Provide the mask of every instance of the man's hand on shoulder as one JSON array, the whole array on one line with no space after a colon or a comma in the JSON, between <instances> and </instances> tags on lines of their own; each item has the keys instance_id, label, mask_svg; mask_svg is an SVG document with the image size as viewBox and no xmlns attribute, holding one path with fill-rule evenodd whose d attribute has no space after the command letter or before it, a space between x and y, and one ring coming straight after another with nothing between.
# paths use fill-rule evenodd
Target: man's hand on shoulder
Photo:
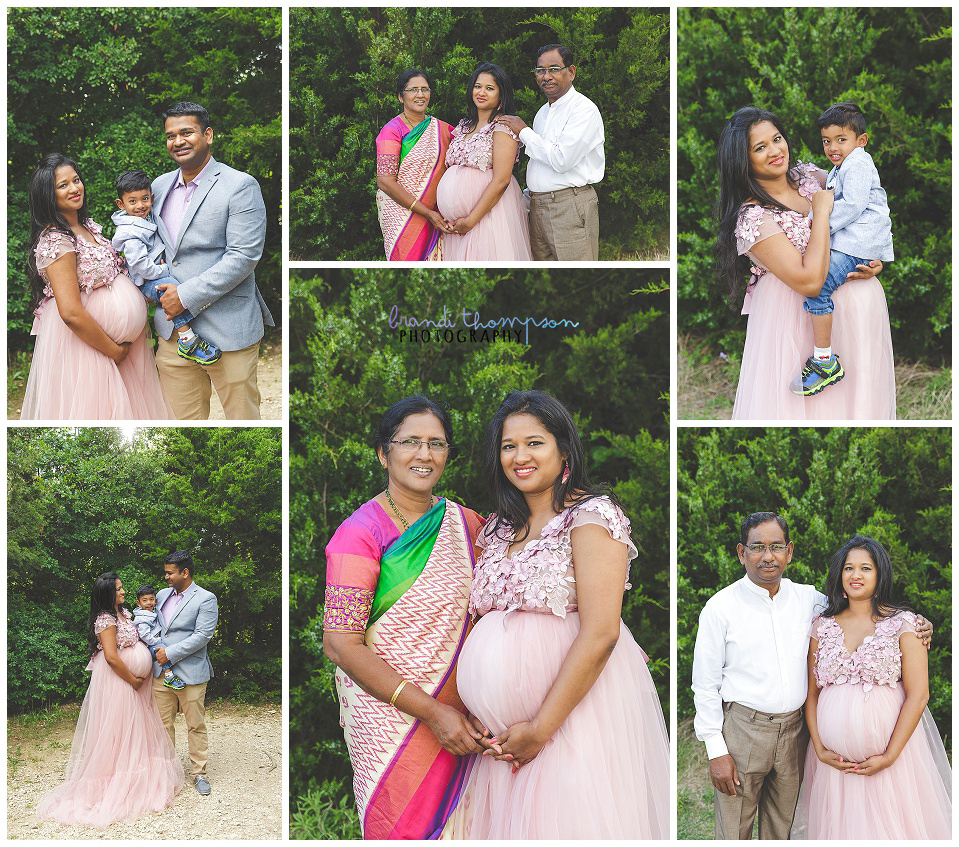
<instances>
[{"instance_id":1,"label":"man's hand on shoulder","mask_svg":"<svg viewBox=\"0 0 959 847\"><path fill-rule=\"evenodd\" d=\"M518 136L522 129L526 128L527 124L520 117L512 115L498 115L493 121L506 125L514 134Z\"/></svg>"},{"instance_id":2,"label":"man's hand on shoulder","mask_svg":"<svg viewBox=\"0 0 959 847\"><path fill-rule=\"evenodd\" d=\"M709 773L712 784L719 792L729 796L737 796L736 787L740 785L737 769L731 755L727 754L709 760Z\"/></svg>"}]
</instances>

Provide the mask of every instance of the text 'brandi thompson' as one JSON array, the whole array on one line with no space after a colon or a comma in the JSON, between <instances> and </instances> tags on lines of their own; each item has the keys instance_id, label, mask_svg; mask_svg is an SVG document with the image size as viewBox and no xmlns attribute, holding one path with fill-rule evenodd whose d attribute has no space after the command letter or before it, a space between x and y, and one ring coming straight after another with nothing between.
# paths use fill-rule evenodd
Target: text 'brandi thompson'
<instances>
[{"instance_id":1,"label":"text 'brandi thompson'","mask_svg":"<svg viewBox=\"0 0 959 847\"><path fill-rule=\"evenodd\" d=\"M471 311L464 307L458 312L452 312L444 305L441 318L420 317L400 314L398 305L393 305L389 313L389 325L392 330L400 327L399 340L415 343L445 342L476 343L488 343L498 341L512 341L529 344L529 327L546 328L577 328L580 322L563 318L505 317L483 320L478 312Z\"/></svg>"}]
</instances>

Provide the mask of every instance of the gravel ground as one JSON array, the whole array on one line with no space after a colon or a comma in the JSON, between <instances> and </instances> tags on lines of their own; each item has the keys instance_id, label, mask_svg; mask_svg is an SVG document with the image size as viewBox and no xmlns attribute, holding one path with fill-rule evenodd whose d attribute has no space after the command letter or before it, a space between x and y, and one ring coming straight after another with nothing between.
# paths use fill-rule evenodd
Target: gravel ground
<instances>
[{"instance_id":1,"label":"gravel ground","mask_svg":"<svg viewBox=\"0 0 959 847\"><path fill-rule=\"evenodd\" d=\"M28 726L16 719L8 720L7 839L115 840L148 839L202 840L219 839L276 840L282 838L282 726L280 706L250 706L219 702L208 706L206 719L211 743L207 774L213 790L206 798L198 796L188 780L170 808L132 821L120 821L103 830L81 826L67 826L35 819L35 809L43 793L57 784L63 777L79 706L65 707L49 721ZM189 775L185 725L181 715L176 716L177 751Z\"/></svg>"}]
</instances>

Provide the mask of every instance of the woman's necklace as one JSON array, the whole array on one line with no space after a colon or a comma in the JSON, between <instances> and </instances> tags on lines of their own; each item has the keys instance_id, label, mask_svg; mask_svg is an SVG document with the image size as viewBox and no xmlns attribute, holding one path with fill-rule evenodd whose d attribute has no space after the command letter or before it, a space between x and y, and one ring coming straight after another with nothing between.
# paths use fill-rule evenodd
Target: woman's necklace
<instances>
[{"instance_id":1,"label":"woman's necklace","mask_svg":"<svg viewBox=\"0 0 959 847\"><path fill-rule=\"evenodd\" d=\"M402 118L409 128L412 129L419 124L423 120L415 121L408 117L404 109L401 115ZM423 118L425 120L425 114Z\"/></svg>"},{"instance_id":2,"label":"woman's necklace","mask_svg":"<svg viewBox=\"0 0 959 847\"><path fill-rule=\"evenodd\" d=\"M387 501L394 513L399 519L403 525L404 529L409 529L410 524L395 504L387 488L383 491ZM435 497L431 495L430 500L430 506L434 504Z\"/></svg>"}]
</instances>

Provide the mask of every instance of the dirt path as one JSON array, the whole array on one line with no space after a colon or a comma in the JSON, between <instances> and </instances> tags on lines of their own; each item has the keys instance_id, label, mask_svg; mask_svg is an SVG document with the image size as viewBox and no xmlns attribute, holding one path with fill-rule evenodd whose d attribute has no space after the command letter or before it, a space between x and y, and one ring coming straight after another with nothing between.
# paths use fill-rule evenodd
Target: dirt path
<instances>
[{"instance_id":1,"label":"dirt path","mask_svg":"<svg viewBox=\"0 0 959 847\"><path fill-rule=\"evenodd\" d=\"M103 830L81 826L65 826L35 818L35 809L42 795L62 780L79 707L63 707L49 720L28 723L18 718L8 720L7 839L163 839L186 840L229 839L274 840L282 838L282 726L280 706L251 706L221 702L208 705L207 719L210 741L208 776L213 793L201 798L187 782L169 809L128 822L120 821ZM188 774L189 770L185 725L180 714L176 722L177 750Z\"/></svg>"},{"instance_id":2,"label":"dirt path","mask_svg":"<svg viewBox=\"0 0 959 847\"><path fill-rule=\"evenodd\" d=\"M282 415L282 393L283 385L282 362L282 349L279 331L274 330L261 346L258 368L258 384L261 394L261 418L265 420L280 420ZM29 357L24 357L12 371L8 369L7 419L14 421L19 420L29 365ZM222 407L214 390L212 398L210 420L224 421L224 417Z\"/></svg>"}]
</instances>

